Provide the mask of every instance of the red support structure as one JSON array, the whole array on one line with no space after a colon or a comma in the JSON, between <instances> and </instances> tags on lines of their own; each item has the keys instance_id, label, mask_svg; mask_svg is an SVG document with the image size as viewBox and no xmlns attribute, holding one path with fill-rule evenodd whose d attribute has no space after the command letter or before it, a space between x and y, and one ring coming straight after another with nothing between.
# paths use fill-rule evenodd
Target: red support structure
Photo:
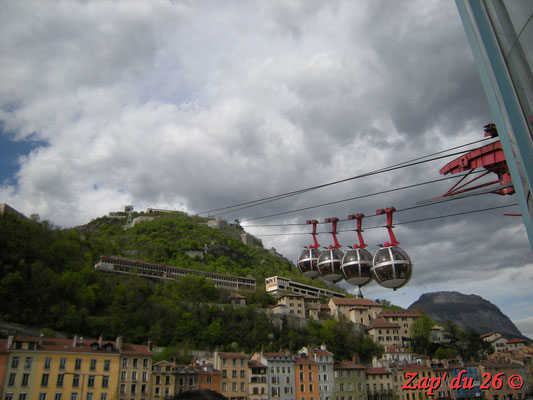
<instances>
[{"instance_id":1,"label":"red support structure","mask_svg":"<svg viewBox=\"0 0 533 400\"><path fill-rule=\"evenodd\" d=\"M360 213L356 214L350 215L349 214L348 219L351 220L355 219L357 222L357 227L355 230L357 233L359 241L359 244L354 244L353 246L354 250L358 248L363 249L367 247L367 245L364 241L362 234L363 231L362 226L362 221L365 216L364 214Z\"/></svg>"},{"instance_id":2,"label":"red support structure","mask_svg":"<svg viewBox=\"0 0 533 400\"><path fill-rule=\"evenodd\" d=\"M339 219L335 217L331 217L333 218L327 218L326 217L325 222L331 222L332 224L332 234L334 242L334 245L329 245L328 248L331 249L338 249L343 246L339 243L336 236L337 232L337 223Z\"/></svg>"},{"instance_id":3,"label":"red support structure","mask_svg":"<svg viewBox=\"0 0 533 400\"><path fill-rule=\"evenodd\" d=\"M306 224L312 224L313 226L313 230L312 232L314 244L309 245L308 248L312 249L316 249L320 247L316 237L317 233L316 231L318 223L319 223L318 220L308 220L307 219Z\"/></svg>"},{"instance_id":4,"label":"red support structure","mask_svg":"<svg viewBox=\"0 0 533 400\"><path fill-rule=\"evenodd\" d=\"M392 228L394 228L393 223L393 213L397 210L393 207L389 207L391 208L381 209L377 210L376 213L377 215L386 214L387 216L387 224L385 227L387 228L389 235L391 241L384 244L385 247L395 247L399 245L400 244L396 239L393 232Z\"/></svg>"}]
</instances>

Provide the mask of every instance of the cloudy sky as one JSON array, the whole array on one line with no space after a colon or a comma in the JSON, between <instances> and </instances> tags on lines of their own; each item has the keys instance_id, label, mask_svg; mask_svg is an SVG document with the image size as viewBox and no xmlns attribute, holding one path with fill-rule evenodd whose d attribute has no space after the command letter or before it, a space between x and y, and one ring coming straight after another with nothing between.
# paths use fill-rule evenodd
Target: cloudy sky
<instances>
[{"instance_id":1,"label":"cloudy sky","mask_svg":"<svg viewBox=\"0 0 533 400\"><path fill-rule=\"evenodd\" d=\"M0 20L0 199L28 215L35 213L61 226L70 228L133 203L136 210L157 207L197 213L343 179L482 139L484 125L492 121L490 112L454 2L429 2L282 0L256 1L26 1L18 2L2 1ZM295 261L302 246L312 243L310 235L285 235L310 231L307 226L266 226L304 223L306 219L345 218L350 214L365 212L367 228L385 224L385 218L374 216L377 208L396 206L396 236L415 264L414 276L408 286L393 293L373 283L363 289L366 297L387 299L406 308L423 293L445 289L479 295L499 306L528 335L533 337L533 256L520 218L503 216L503 212L518 212L517 206L401 225L405 222L517 203L512 196L484 195L401 212L419 201L438 196L453 185L447 181L296 212L290 211L437 179L440 168L454 157L318 189L278 201L219 215L227 220L240 219L247 230ZM371 251L389 238L384 227L365 231L365 239ZM355 244L355 232L342 232L338 240L345 246ZM331 235L321 234L318 241L324 246L331 243ZM355 229L354 223L341 222L339 230ZM329 226L319 225L319 231L329 231ZM254 219L282 212L276 217Z\"/></svg>"}]
</instances>

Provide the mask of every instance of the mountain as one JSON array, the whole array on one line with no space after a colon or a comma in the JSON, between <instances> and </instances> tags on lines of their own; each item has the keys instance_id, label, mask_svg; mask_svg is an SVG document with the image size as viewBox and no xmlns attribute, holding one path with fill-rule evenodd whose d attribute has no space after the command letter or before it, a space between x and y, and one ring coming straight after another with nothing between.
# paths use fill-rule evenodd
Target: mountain
<instances>
[{"instance_id":1,"label":"mountain","mask_svg":"<svg viewBox=\"0 0 533 400\"><path fill-rule=\"evenodd\" d=\"M504 336L508 338L518 338L531 340L524 336L507 316L503 314L497 306L477 295L468 295L453 291L436 292L421 295L419 299L409 306L409 309L417 310L426 313L435 321L439 323L445 323L448 321L454 321L466 331L474 330L481 335L493 331L499 332Z\"/></svg>"}]
</instances>

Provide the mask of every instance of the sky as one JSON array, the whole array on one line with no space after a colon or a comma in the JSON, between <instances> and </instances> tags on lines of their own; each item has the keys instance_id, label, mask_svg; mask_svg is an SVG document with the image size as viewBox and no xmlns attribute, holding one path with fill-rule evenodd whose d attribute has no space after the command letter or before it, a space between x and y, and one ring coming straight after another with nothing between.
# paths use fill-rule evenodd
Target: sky
<instances>
[{"instance_id":1,"label":"sky","mask_svg":"<svg viewBox=\"0 0 533 400\"><path fill-rule=\"evenodd\" d=\"M138 212L149 207L173 209L195 214L344 179L483 139L483 125L493 121L471 52L454 2L317 0L220 1L58 1L53 3L29 0L22 2L3 1L0 21L0 200L28 215L35 213L61 227L77 226L133 203ZM375 215L377 209L394 206L395 236L414 263L413 277L406 287L393 292L374 283L363 288L364 296L408 307L425 292L452 291L479 295L495 304L518 325L523 334L533 337L533 256L521 219L502 215L506 212L519 212L517 206L475 213L469 211L518 203L513 196L482 195L408 210L420 201L437 197L453 186L450 180L348 201L341 200L439 179L439 171L452 157L330 186L233 212L211 215L231 221L238 218L247 231L295 262L301 249L312 242L309 226L298 225L309 219L346 218L349 214L364 213L365 239L373 253L389 238L384 227L385 217ZM354 231L338 234L344 249L357 241ZM318 235L321 246L332 244L331 234ZM353 222L341 222L338 230L355 229ZM338 203L297 212L288 211L333 202ZM434 219L452 213L466 213L460 216ZM327 232L331 227L319 224L319 231Z\"/></svg>"}]
</instances>

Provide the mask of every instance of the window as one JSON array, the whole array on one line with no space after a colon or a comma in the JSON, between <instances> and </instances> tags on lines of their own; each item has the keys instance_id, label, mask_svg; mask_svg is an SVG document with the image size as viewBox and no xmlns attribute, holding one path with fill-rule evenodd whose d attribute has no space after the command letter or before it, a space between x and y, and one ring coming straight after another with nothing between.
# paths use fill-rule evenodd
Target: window
<instances>
[{"instance_id":1,"label":"window","mask_svg":"<svg viewBox=\"0 0 533 400\"><path fill-rule=\"evenodd\" d=\"M73 369L77 370L81 370L82 360L80 359L76 359L75 362L75 368Z\"/></svg>"},{"instance_id":2,"label":"window","mask_svg":"<svg viewBox=\"0 0 533 400\"><path fill-rule=\"evenodd\" d=\"M78 394L77 392L73 392L72 394L71 392L70 400L78 400Z\"/></svg>"},{"instance_id":3,"label":"window","mask_svg":"<svg viewBox=\"0 0 533 400\"><path fill-rule=\"evenodd\" d=\"M88 378L87 384L89 388L93 388L95 383L95 376L93 375L89 375Z\"/></svg>"},{"instance_id":4,"label":"window","mask_svg":"<svg viewBox=\"0 0 533 400\"><path fill-rule=\"evenodd\" d=\"M59 366L59 370L64 370L66 367L66 358L60 358Z\"/></svg>"},{"instance_id":5,"label":"window","mask_svg":"<svg viewBox=\"0 0 533 400\"><path fill-rule=\"evenodd\" d=\"M243 382L241 382L240 387L241 391L245 391L245 383Z\"/></svg>"},{"instance_id":6,"label":"window","mask_svg":"<svg viewBox=\"0 0 533 400\"><path fill-rule=\"evenodd\" d=\"M138 360L139 359L135 358L133 360L133 367L136 368L138 367Z\"/></svg>"},{"instance_id":7,"label":"window","mask_svg":"<svg viewBox=\"0 0 533 400\"><path fill-rule=\"evenodd\" d=\"M73 378L72 387L75 388L79 387L79 380L80 376L76 374L72 376L74 377Z\"/></svg>"},{"instance_id":8,"label":"window","mask_svg":"<svg viewBox=\"0 0 533 400\"><path fill-rule=\"evenodd\" d=\"M232 370L232 378L237 378L237 370Z\"/></svg>"},{"instance_id":9,"label":"window","mask_svg":"<svg viewBox=\"0 0 533 400\"><path fill-rule=\"evenodd\" d=\"M238 383L234 382L232 384L232 391L237 391L237 384Z\"/></svg>"},{"instance_id":10,"label":"window","mask_svg":"<svg viewBox=\"0 0 533 400\"><path fill-rule=\"evenodd\" d=\"M125 384L121 384L120 387L120 394L125 394L126 388ZM156 394L158 393L158 389L160 388L156 388Z\"/></svg>"},{"instance_id":11,"label":"window","mask_svg":"<svg viewBox=\"0 0 533 400\"><path fill-rule=\"evenodd\" d=\"M107 393L102 393L100 396L100 400L107 400L108 398Z\"/></svg>"},{"instance_id":12,"label":"window","mask_svg":"<svg viewBox=\"0 0 533 400\"><path fill-rule=\"evenodd\" d=\"M108 388L109 386L109 376L102 376L102 388Z\"/></svg>"},{"instance_id":13,"label":"window","mask_svg":"<svg viewBox=\"0 0 533 400\"><path fill-rule=\"evenodd\" d=\"M128 359L126 358L122 358L122 367L127 367L128 361Z\"/></svg>"},{"instance_id":14,"label":"window","mask_svg":"<svg viewBox=\"0 0 533 400\"><path fill-rule=\"evenodd\" d=\"M127 371L121 371L121 380L123 381L127 380ZM156 377L156 378L157 379L159 376Z\"/></svg>"},{"instance_id":15,"label":"window","mask_svg":"<svg viewBox=\"0 0 533 400\"><path fill-rule=\"evenodd\" d=\"M147 393L146 388L146 384L142 384L141 387L141 392L142 394L146 394Z\"/></svg>"},{"instance_id":16,"label":"window","mask_svg":"<svg viewBox=\"0 0 533 400\"><path fill-rule=\"evenodd\" d=\"M147 381L147 371L143 371L142 374L142 381Z\"/></svg>"},{"instance_id":17,"label":"window","mask_svg":"<svg viewBox=\"0 0 533 400\"><path fill-rule=\"evenodd\" d=\"M93 394L92 392L88 392L86 398L86 400L93 400L94 396L93 398Z\"/></svg>"},{"instance_id":18,"label":"window","mask_svg":"<svg viewBox=\"0 0 533 400\"><path fill-rule=\"evenodd\" d=\"M240 378L245 378L245 371L244 370L240 370Z\"/></svg>"},{"instance_id":19,"label":"window","mask_svg":"<svg viewBox=\"0 0 533 400\"><path fill-rule=\"evenodd\" d=\"M131 384L131 394L136 394L136 384Z\"/></svg>"},{"instance_id":20,"label":"window","mask_svg":"<svg viewBox=\"0 0 533 400\"><path fill-rule=\"evenodd\" d=\"M110 361L111 360L108 359L104 360L104 368L103 368L106 372L110 370Z\"/></svg>"},{"instance_id":21,"label":"window","mask_svg":"<svg viewBox=\"0 0 533 400\"><path fill-rule=\"evenodd\" d=\"M160 380L161 376L157 375L156 376L156 385L159 385L160 384Z\"/></svg>"},{"instance_id":22,"label":"window","mask_svg":"<svg viewBox=\"0 0 533 400\"><path fill-rule=\"evenodd\" d=\"M222 391L225 392L227 391L227 383L223 382L225 383L222 383Z\"/></svg>"},{"instance_id":23,"label":"window","mask_svg":"<svg viewBox=\"0 0 533 400\"><path fill-rule=\"evenodd\" d=\"M149 366L149 359L145 358L144 360L143 358L143 367L146 368Z\"/></svg>"},{"instance_id":24,"label":"window","mask_svg":"<svg viewBox=\"0 0 533 400\"><path fill-rule=\"evenodd\" d=\"M15 386L16 377L16 373L10 373L8 382L8 386Z\"/></svg>"},{"instance_id":25,"label":"window","mask_svg":"<svg viewBox=\"0 0 533 400\"><path fill-rule=\"evenodd\" d=\"M46 400L46 393L39 393L39 395L38 400Z\"/></svg>"},{"instance_id":26,"label":"window","mask_svg":"<svg viewBox=\"0 0 533 400\"><path fill-rule=\"evenodd\" d=\"M94 371L96 370L97 360L95 359L91 359L90 362L90 371Z\"/></svg>"},{"instance_id":27,"label":"window","mask_svg":"<svg viewBox=\"0 0 533 400\"><path fill-rule=\"evenodd\" d=\"M27 398L27 394L25 393L19 393L19 395L18 400L26 400Z\"/></svg>"},{"instance_id":28,"label":"window","mask_svg":"<svg viewBox=\"0 0 533 400\"><path fill-rule=\"evenodd\" d=\"M51 363L51 359L50 357L46 357L44 361L44 367L42 367L46 370L50 369Z\"/></svg>"},{"instance_id":29,"label":"window","mask_svg":"<svg viewBox=\"0 0 533 400\"><path fill-rule=\"evenodd\" d=\"M24 368L27 369L31 369L32 365L32 359L34 358L30 357L26 357L25 359ZM44 395L46 396L46 392Z\"/></svg>"},{"instance_id":30,"label":"window","mask_svg":"<svg viewBox=\"0 0 533 400\"><path fill-rule=\"evenodd\" d=\"M46 387L48 386L49 374L47 373L43 373L42 376L41 383L41 387Z\"/></svg>"},{"instance_id":31,"label":"window","mask_svg":"<svg viewBox=\"0 0 533 400\"><path fill-rule=\"evenodd\" d=\"M57 379L56 386L59 387L63 387L64 381L64 374L58 374Z\"/></svg>"},{"instance_id":32,"label":"window","mask_svg":"<svg viewBox=\"0 0 533 400\"><path fill-rule=\"evenodd\" d=\"M137 380L137 371L133 371L132 374L132 380L135 381Z\"/></svg>"},{"instance_id":33,"label":"window","mask_svg":"<svg viewBox=\"0 0 533 400\"><path fill-rule=\"evenodd\" d=\"M168 376L165 376L165 385L169 385L170 383L170 376L166 375Z\"/></svg>"},{"instance_id":34,"label":"window","mask_svg":"<svg viewBox=\"0 0 533 400\"><path fill-rule=\"evenodd\" d=\"M6 393L5 398L5 400L13 400L13 394L11 393Z\"/></svg>"},{"instance_id":35,"label":"window","mask_svg":"<svg viewBox=\"0 0 533 400\"><path fill-rule=\"evenodd\" d=\"M19 358L18 356L14 356L12 359L11 366L12 369L17 369L18 367L19 362Z\"/></svg>"},{"instance_id":36,"label":"window","mask_svg":"<svg viewBox=\"0 0 533 400\"><path fill-rule=\"evenodd\" d=\"M62 400L62 393L55 393L54 400Z\"/></svg>"}]
</instances>

